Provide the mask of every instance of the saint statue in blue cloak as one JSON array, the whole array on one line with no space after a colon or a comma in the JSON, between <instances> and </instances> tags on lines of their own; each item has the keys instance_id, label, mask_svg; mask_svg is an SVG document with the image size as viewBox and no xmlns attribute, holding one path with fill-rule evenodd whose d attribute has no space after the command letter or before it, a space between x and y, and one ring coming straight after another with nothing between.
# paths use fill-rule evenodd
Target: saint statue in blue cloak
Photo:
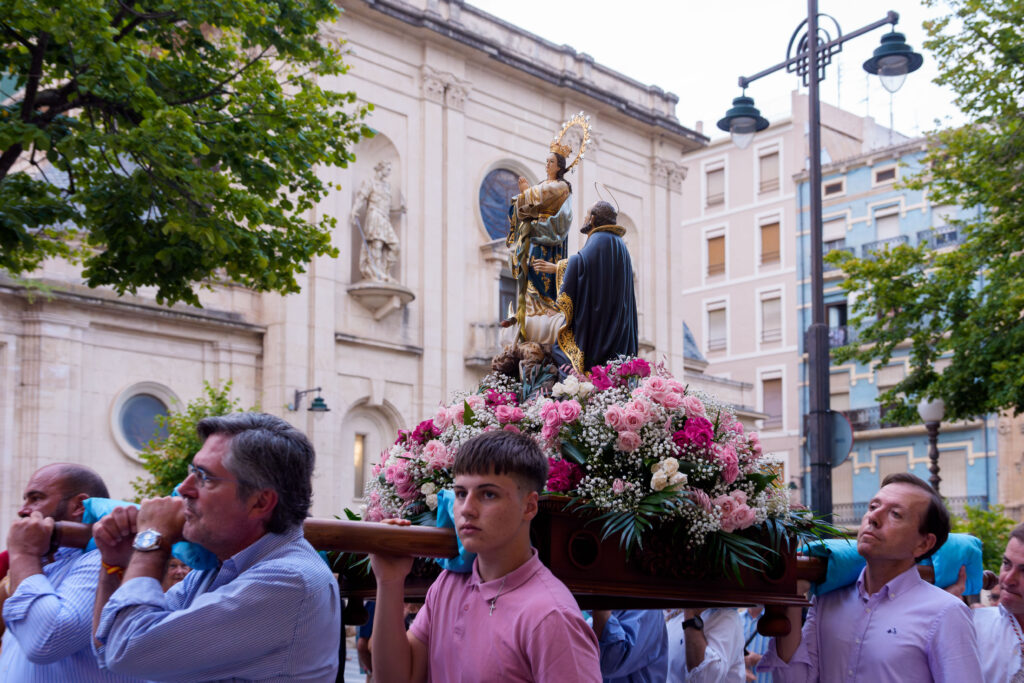
<instances>
[{"instance_id":1,"label":"saint statue in blue cloak","mask_svg":"<svg viewBox=\"0 0 1024 683\"><path fill-rule=\"evenodd\" d=\"M638 326L633 274L630 255L623 239L625 228L616 224L617 212L610 203L602 201L591 207L581 231L588 236L586 243L578 253L557 263L535 260L532 267L537 271L555 275L559 286L556 302L565 320L557 335L557 343L551 352L559 366L570 366L579 373L587 372L594 366L603 365L621 355L636 356L638 349Z\"/></svg>"},{"instance_id":2,"label":"saint statue in blue cloak","mask_svg":"<svg viewBox=\"0 0 1024 683\"><path fill-rule=\"evenodd\" d=\"M517 324L517 342L527 341L527 318L553 320L560 312L557 302L558 288L554 274L541 272L531 268L530 263L535 260L556 262L566 257L567 251L567 237L573 218L572 186L564 177L582 158L585 146L589 139L589 120L581 113L567 121L562 130L551 143L545 169L546 180L531 187L523 176L518 179L520 193L513 197L509 209L510 231L506 243L509 249L509 266L518 286L515 306L502 326ZM567 131L578 125L582 130L580 151L571 162L567 161L572 154L572 147L564 142Z\"/></svg>"}]
</instances>

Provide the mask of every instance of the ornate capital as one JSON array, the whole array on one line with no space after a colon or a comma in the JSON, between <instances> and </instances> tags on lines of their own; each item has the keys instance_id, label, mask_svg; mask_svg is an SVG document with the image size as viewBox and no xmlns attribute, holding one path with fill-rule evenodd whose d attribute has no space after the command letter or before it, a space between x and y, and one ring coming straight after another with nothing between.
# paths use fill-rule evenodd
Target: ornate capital
<instances>
[{"instance_id":1,"label":"ornate capital","mask_svg":"<svg viewBox=\"0 0 1024 683\"><path fill-rule=\"evenodd\" d=\"M446 86L445 95L445 99L446 105L459 111L463 111L465 107L465 102L470 90L470 84L449 74L449 79Z\"/></svg>"},{"instance_id":2,"label":"ornate capital","mask_svg":"<svg viewBox=\"0 0 1024 683\"><path fill-rule=\"evenodd\" d=\"M440 104L444 103L447 74L438 71L424 64L421 69L421 83L424 98Z\"/></svg>"},{"instance_id":3,"label":"ornate capital","mask_svg":"<svg viewBox=\"0 0 1024 683\"><path fill-rule=\"evenodd\" d=\"M421 80L423 91L423 96L427 99L460 111L464 109L466 99L470 90L470 83L459 78L450 73L436 70L424 64L421 68Z\"/></svg>"},{"instance_id":4,"label":"ornate capital","mask_svg":"<svg viewBox=\"0 0 1024 683\"><path fill-rule=\"evenodd\" d=\"M688 168L675 162L655 157L652 162L652 175L656 184L674 191L681 191L682 182L685 180Z\"/></svg>"}]
</instances>

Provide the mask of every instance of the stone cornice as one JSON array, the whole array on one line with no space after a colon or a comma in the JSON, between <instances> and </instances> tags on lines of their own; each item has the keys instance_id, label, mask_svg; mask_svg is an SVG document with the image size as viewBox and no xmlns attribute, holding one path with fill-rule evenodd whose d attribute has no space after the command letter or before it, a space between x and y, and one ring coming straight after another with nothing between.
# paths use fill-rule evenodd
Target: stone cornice
<instances>
[{"instance_id":1,"label":"stone cornice","mask_svg":"<svg viewBox=\"0 0 1024 683\"><path fill-rule=\"evenodd\" d=\"M668 160L655 157L652 161L652 174L657 185L668 188L677 192L681 192L682 184L686 177L688 169L686 166Z\"/></svg>"},{"instance_id":2,"label":"stone cornice","mask_svg":"<svg viewBox=\"0 0 1024 683\"><path fill-rule=\"evenodd\" d=\"M335 342L374 348L387 351L394 351L414 355L418 355L422 356L424 352L423 348L419 346L389 342L367 338L342 332L335 332Z\"/></svg>"},{"instance_id":3,"label":"stone cornice","mask_svg":"<svg viewBox=\"0 0 1024 683\"><path fill-rule=\"evenodd\" d=\"M107 310L122 315L127 312L145 317L209 326L214 326L259 335L265 334L265 326L245 322L240 314L229 312L194 308L179 304L169 308L146 300L140 297L120 296L105 290L94 290L64 283L44 282L45 291L30 288L3 277L0 281L0 295L6 294L30 301L35 300L44 303L59 302L76 306Z\"/></svg>"},{"instance_id":4,"label":"stone cornice","mask_svg":"<svg viewBox=\"0 0 1024 683\"><path fill-rule=\"evenodd\" d=\"M646 86L595 63L589 55L578 53L567 45L558 46L458 0L429 1L424 9L402 0L357 0L371 9L409 25L426 29L466 46L481 51L496 61L556 86L567 88L612 107L624 115L683 139L691 150L705 146L710 138L679 124L673 112L679 97L654 86ZM527 42L578 63L578 73L543 62L515 49L513 43ZM595 82L595 74L614 80L659 105L646 107ZM516 38L504 41L473 31L468 25L471 19L484 22L507 34L506 38ZM440 8L445 5L448 17Z\"/></svg>"}]
</instances>

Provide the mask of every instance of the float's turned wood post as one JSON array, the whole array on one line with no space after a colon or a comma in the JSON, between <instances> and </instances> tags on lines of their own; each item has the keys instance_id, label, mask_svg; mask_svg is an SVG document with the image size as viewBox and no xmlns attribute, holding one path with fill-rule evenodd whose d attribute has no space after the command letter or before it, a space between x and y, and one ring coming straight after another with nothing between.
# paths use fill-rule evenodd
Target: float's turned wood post
<instances>
[{"instance_id":1,"label":"float's turned wood post","mask_svg":"<svg viewBox=\"0 0 1024 683\"><path fill-rule=\"evenodd\" d=\"M799 624L790 624L787 614L787 606L781 605L765 605L764 613L758 621L757 630L761 635L772 637L779 637L784 636L790 633L792 628L800 628Z\"/></svg>"}]
</instances>

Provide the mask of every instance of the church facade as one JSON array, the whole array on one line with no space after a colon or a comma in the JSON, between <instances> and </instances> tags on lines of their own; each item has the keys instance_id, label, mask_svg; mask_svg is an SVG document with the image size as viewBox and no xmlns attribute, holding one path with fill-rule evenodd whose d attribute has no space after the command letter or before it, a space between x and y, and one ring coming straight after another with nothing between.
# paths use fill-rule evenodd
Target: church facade
<instances>
[{"instance_id":1,"label":"church facade","mask_svg":"<svg viewBox=\"0 0 1024 683\"><path fill-rule=\"evenodd\" d=\"M26 282L0 281L0 497L0 530L7 530L30 472L49 462L74 461L92 465L105 477L114 496L131 497L130 481L143 474L137 451L152 433L153 416L200 396L205 381L218 386L229 380L240 403L285 417L311 436L318 453L313 514L327 517L359 504L368 470L399 429L431 416L450 392L475 386L499 345L497 323L511 295L504 236L509 185L522 175L532 184L542 178L549 143L565 121L581 110L590 116L593 134L584 158L570 177L576 222L568 240L571 254L583 244L577 229L589 206L600 199L594 184L607 187L618 204L635 270L641 356L664 361L677 376L684 373L681 221L685 154L701 149L708 139L677 122L677 96L629 79L564 46L555 45L455 0L345 0L338 24L324 28L324 40L346 40L351 71L327 86L353 91L375 107L368 122L378 133L356 146L357 161L347 168L324 168L324 177L339 186L316 210L339 219L334 241L341 255L310 263L299 294L283 297L226 286L202 293L204 308L159 307L148 292L126 297L84 287L75 268L53 261ZM330 411L308 411L312 397L320 396ZM377 262L364 256L372 248L385 250Z\"/></svg>"}]
</instances>

